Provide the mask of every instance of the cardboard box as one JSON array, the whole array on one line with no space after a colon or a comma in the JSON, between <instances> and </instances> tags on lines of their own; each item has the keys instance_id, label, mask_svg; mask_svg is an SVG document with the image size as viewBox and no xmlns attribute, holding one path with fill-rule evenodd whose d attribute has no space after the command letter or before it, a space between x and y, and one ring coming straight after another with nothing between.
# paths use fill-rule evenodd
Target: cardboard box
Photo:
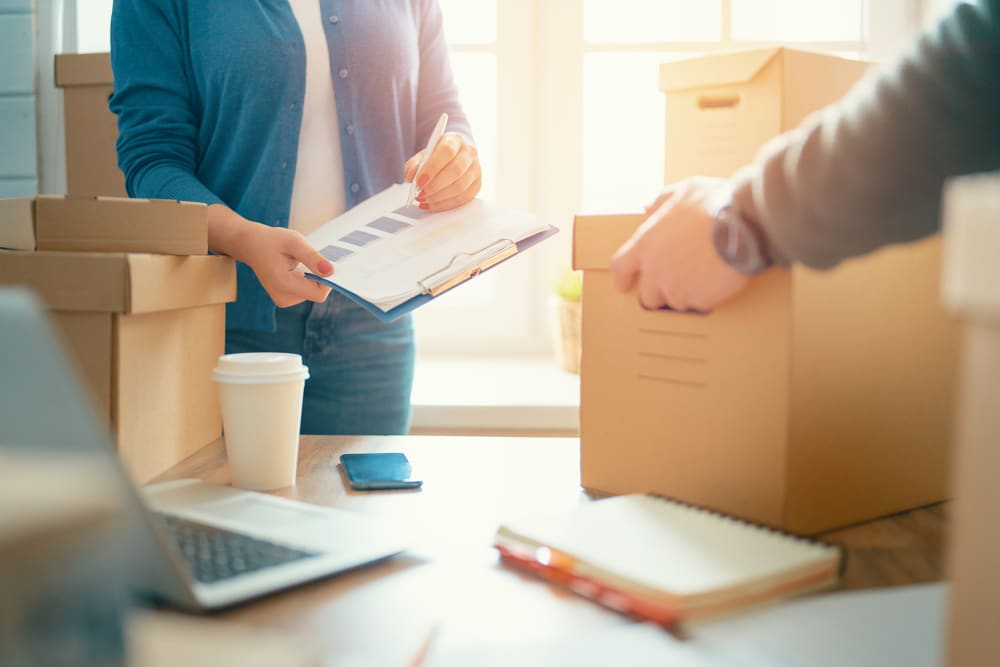
<instances>
[{"instance_id":1,"label":"cardboard box","mask_svg":"<svg viewBox=\"0 0 1000 667\"><path fill-rule=\"evenodd\" d=\"M18 198L14 199L0 199L0 249L27 250L35 250L36 246L34 220L34 198Z\"/></svg>"},{"instance_id":2,"label":"cardboard box","mask_svg":"<svg viewBox=\"0 0 1000 667\"><path fill-rule=\"evenodd\" d=\"M713 55L665 63L660 66L660 90L665 93L665 182L670 182L692 175L727 176L747 163L767 140L786 130L794 128L810 113L839 99L869 67L869 63L793 49L774 47Z\"/></svg>"},{"instance_id":3,"label":"cardboard box","mask_svg":"<svg viewBox=\"0 0 1000 667\"><path fill-rule=\"evenodd\" d=\"M109 110L108 103L113 90L113 80L109 53L90 53L86 54L59 54L55 56L55 85L63 89L66 154L67 192L71 194L116 196L126 197L124 177L117 165L116 141L118 136L116 116Z\"/></svg>"},{"instance_id":4,"label":"cardboard box","mask_svg":"<svg viewBox=\"0 0 1000 667\"><path fill-rule=\"evenodd\" d=\"M574 267L584 271L581 394L581 476L584 487L606 493L653 492L790 531L810 534L941 500L946 496L958 327L938 306L939 239L892 248L848 263L832 272L772 270L756 278L745 293L708 315L643 310L635 295L615 292L608 267L611 255L640 223L640 216L577 216L574 231Z\"/></svg>"},{"instance_id":5,"label":"cardboard box","mask_svg":"<svg viewBox=\"0 0 1000 667\"><path fill-rule=\"evenodd\" d=\"M574 265L584 271L581 401L582 482L589 488L608 493L655 492L791 531L813 533L940 500L946 496L957 337L955 324L938 305L939 239L894 248L845 263L832 272L772 270L756 278L746 293L707 316L642 310L635 295L614 292L608 268L610 256L640 223L637 216L580 217L574 231ZM790 49L767 48L662 64L660 86L666 95L666 181L697 174L726 176L752 160L760 145L844 94L868 67L866 63Z\"/></svg>"},{"instance_id":6,"label":"cardboard box","mask_svg":"<svg viewBox=\"0 0 1000 667\"><path fill-rule=\"evenodd\" d=\"M178 256L134 254L2 251L0 255L0 284L26 285L34 289L48 305L65 342L97 404L107 412L123 463L136 481L143 483L221 435L221 413L211 371L225 347L225 302L235 300L236 289L234 260L219 256Z\"/></svg>"},{"instance_id":7,"label":"cardboard box","mask_svg":"<svg viewBox=\"0 0 1000 667\"><path fill-rule=\"evenodd\" d=\"M955 667L970 667L994 663L1000 648L1000 638L995 629L995 619L1000 617L1000 576L996 567L1000 557L1000 532L996 530L1000 491L996 478L1000 463L1000 413L997 409L1000 392L1000 268L996 261L1000 248L1000 172L954 179L946 186L943 207L945 249L944 302L966 322L961 368L953 486L955 501L949 513L948 576L950 589L946 664Z\"/></svg>"},{"instance_id":8,"label":"cardboard box","mask_svg":"<svg viewBox=\"0 0 1000 667\"><path fill-rule=\"evenodd\" d=\"M187 255L207 254L207 206L201 203L110 197L41 195L34 199L0 200L0 248L23 250L47 250L148 253Z\"/></svg>"}]
</instances>

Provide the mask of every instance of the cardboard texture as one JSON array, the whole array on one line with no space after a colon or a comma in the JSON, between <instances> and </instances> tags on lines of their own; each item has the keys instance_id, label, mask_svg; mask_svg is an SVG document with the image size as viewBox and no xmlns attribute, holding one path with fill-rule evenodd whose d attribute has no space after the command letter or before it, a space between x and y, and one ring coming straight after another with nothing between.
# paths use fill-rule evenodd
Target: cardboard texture
<instances>
[{"instance_id":1,"label":"cardboard texture","mask_svg":"<svg viewBox=\"0 0 1000 667\"><path fill-rule=\"evenodd\" d=\"M940 500L946 495L957 328L937 304L940 246L938 239L891 248L822 274L801 268L770 271L758 277L741 296L708 315L643 310L635 295L615 292L608 269L611 255L642 221L639 215L576 217L573 267L584 270L581 384L581 478L585 488L605 493L652 492L793 532L813 533Z\"/></svg>"},{"instance_id":2,"label":"cardboard texture","mask_svg":"<svg viewBox=\"0 0 1000 667\"><path fill-rule=\"evenodd\" d=\"M996 511L1000 506L1000 486L995 482L1000 465L1000 415L996 399L1000 392L1000 266L996 261L1000 248L1000 173L955 179L946 186L943 207L946 255L943 282L944 301L966 323L958 397L959 404L953 484L955 500L949 515L948 576L951 583L946 663L953 667L970 667L994 663L1000 650L1000 638L995 629L995 621L1000 615L1000 575L996 566L1000 559L1000 533L997 529Z\"/></svg>"},{"instance_id":3,"label":"cardboard texture","mask_svg":"<svg viewBox=\"0 0 1000 667\"><path fill-rule=\"evenodd\" d=\"M107 106L113 90L113 80L109 53L89 53L85 54L59 54L55 56L55 84L63 90L66 152L67 190L69 194L119 196L126 196L124 177L117 165L116 141L118 132L116 117Z\"/></svg>"},{"instance_id":4,"label":"cardboard texture","mask_svg":"<svg viewBox=\"0 0 1000 667\"><path fill-rule=\"evenodd\" d=\"M946 491L958 327L938 305L939 239L892 248L848 262L830 272L772 270L754 279L749 290L709 315L642 310L635 295L615 292L608 269L611 255L641 223L639 215L577 216L574 231L574 267L584 271L580 422L582 482L587 488L606 493L654 492L796 533L813 533L944 499ZM865 63L784 48L767 48L662 64L660 86L666 95L666 181L693 175L728 175L750 161L763 143L844 94L869 66Z\"/></svg>"},{"instance_id":5,"label":"cardboard texture","mask_svg":"<svg viewBox=\"0 0 1000 667\"><path fill-rule=\"evenodd\" d=\"M177 256L110 253L24 252L0 251L0 283L31 286L48 305L80 372L96 403L107 411L122 460L133 479L142 484L221 435L221 413L211 371L224 349L226 302L236 299L235 263L229 258L217 256Z\"/></svg>"},{"instance_id":6,"label":"cardboard texture","mask_svg":"<svg viewBox=\"0 0 1000 667\"><path fill-rule=\"evenodd\" d=\"M869 63L787 48L775 47L734 52L664 63L660 67L660 89L665 95L665 181L671 182L690 175L727 176L746 163L768 139L799 124L808 114L839 99L869 67Z\"/></svg>"},{"instance_id":7,"label":"cardboard texture","mask_svg":"<svg viewBox=\"0 0 1000 667\"><path fill-rule=\"evenodd\" d=\"M204 255L208 253L207 238L207 206L201 203L110 197L41 195L33 199L0 200L0 248L24 250L47 250L148 253L184 255Z\"/></svg>"}]
</instances>

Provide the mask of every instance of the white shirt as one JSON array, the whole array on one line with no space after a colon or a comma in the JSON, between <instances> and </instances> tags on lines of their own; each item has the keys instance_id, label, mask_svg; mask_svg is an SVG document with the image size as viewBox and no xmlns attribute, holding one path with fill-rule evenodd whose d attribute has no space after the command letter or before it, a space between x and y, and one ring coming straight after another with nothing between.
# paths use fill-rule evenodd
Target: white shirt
<instances>
[{"instance_id":1,"label":"white shirt","mask_svg":"<svg viewBox=\"0 0 1000 667\"><path fill-rule=\"evenodd\" d=\"M304 38L306 59L306 82L288 227L307 235L321 224L346 211L346 193L336 105L330 65L330 57L318 0L288 0Z\"/></svg>"}]
</instances>

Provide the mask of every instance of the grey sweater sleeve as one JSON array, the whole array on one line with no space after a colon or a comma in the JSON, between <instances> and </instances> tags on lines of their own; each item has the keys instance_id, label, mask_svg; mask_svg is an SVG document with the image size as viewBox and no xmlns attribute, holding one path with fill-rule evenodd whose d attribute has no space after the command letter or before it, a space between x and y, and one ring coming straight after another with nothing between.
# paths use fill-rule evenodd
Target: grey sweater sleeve
<instances>
[{"instance_id":1,"label":"grey sweater sleeve","mask_svg":"<svg viewBox=\"0 0 1000 667\"><path fill-rule=\"evenodd\" d=\"M919 40L900 61L863 79L842 101L808 118L798 129L777 138L763 148L754 163L733 176L734 203L738 210L761 228L770 257L779 264L798 262L818 268L829 267L848 257L863 254L889 243L911 241L937 231L942 184L950 176L1000 168L1000 0L981 0L974 4L963 4Z\"/></svg>"}]
</instances>

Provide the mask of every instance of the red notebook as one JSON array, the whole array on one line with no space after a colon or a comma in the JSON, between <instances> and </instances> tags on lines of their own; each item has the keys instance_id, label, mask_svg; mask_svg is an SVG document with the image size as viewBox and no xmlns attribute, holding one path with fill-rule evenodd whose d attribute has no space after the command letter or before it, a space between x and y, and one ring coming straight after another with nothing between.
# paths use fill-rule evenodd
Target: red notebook
<instances>
[{"instance_id":1,"label":"red notebook","mask_svg":"<svg viewBox=\"0 0 1000 667\"><path fill-rule=\"evenodd\" d=\"M841 553L836 547L765 528L685 504L649 495L627 495L587 503L570 513L520 518L500 525L493 542L505 562L566 587L605 606L637 618L666 625L725 614L756 605L836 585L840 573Z\"/></svg>"}]
</instances>

